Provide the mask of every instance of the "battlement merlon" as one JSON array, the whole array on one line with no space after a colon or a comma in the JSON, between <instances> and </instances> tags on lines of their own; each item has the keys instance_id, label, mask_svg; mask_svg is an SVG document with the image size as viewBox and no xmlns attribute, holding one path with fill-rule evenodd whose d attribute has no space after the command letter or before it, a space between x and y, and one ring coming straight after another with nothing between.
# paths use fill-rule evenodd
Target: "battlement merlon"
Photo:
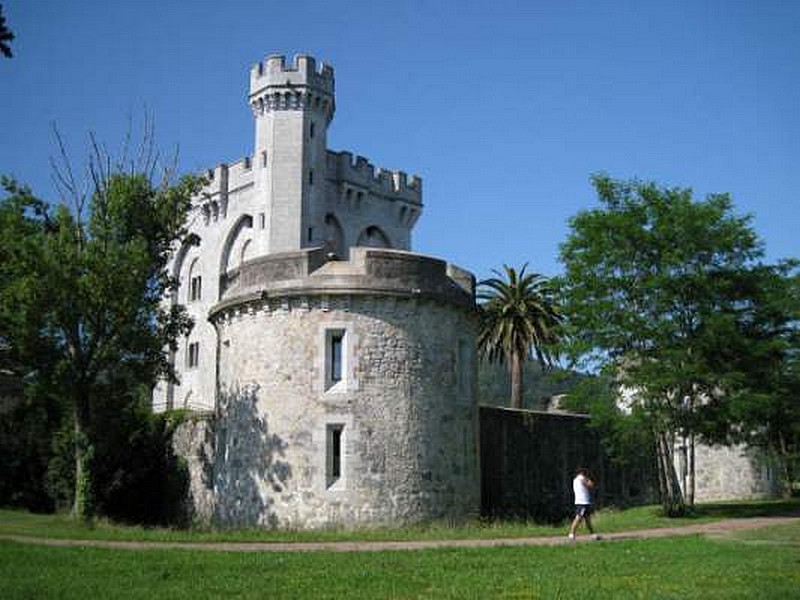
<instances>
[{"instance_id":1,"label":"battlement merlon","mask_svg":"<svg viewBox=\"0 0 800 600\"><path fill-rule=\"evenodd\" d=\"M218 195L224 195L230 192L234 192L253 183L253 170L252 166L253 160L249 155L233 163L221 163L214 167L206 170L203 174L207 181L199 196L201 198L206 198Z\"/></svg>"},{"instance_id":2,"label":"battlement merlon","mask_svg":"<svg viewBox=\"0 0 800 600\"><path fill-rule=\"evenodd\" d=\"M266 57L264 61L257 63L252 67L250 75L250 99L272 88L287 90L295 88L305 88L333 98L335 92L334 83L334 71L331 66L323 63L317 64L313 57L301 54L294 57L292 66L287 66L284 55L273 54Z\"/></svg>"},{"instance_id":3,"label":"battlement merlon","mask_svg":"<svg viewBox=\"0 0 800 600\"><path fill-rule=\"evenodd\" d=\"M339 152L327 150L327 163L328 177L337 181L351 184L355 187L361 188L382 196L395 196L410 203L422 205L422 179L416 175L408 176L404 171L383 169L375 166L365 158L346 151Z\"/></svg>"}]
</instances>

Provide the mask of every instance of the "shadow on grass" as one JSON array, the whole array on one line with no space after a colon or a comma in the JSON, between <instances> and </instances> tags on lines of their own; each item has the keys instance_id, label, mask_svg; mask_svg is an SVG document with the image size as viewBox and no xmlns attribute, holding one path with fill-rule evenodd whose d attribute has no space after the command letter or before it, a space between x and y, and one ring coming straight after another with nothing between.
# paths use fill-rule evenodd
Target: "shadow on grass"
<instances>
[{"instance_id":1,"label":"shadow on grass","mask_svg":"<svg viewBox=\"0 0 800 600\"><path fill-rule=\"evenodd\" d=\"M789 499L785 500L763 501L723 502L697 505L694 509L694 514L689 516L702 517L709 517L717 519L728 519L779 516L800 516L800 499Z\"/></svg>"}]
</instances>

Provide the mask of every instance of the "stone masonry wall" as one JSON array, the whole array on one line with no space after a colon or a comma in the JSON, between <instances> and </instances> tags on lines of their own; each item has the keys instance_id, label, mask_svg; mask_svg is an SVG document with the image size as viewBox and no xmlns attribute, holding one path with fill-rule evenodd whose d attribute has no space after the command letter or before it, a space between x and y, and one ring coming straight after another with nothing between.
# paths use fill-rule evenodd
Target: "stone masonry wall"
<instances>
[{"instance_id":1,"label":"stone masonry wall","mask_svg":"<svg viewBox=\"0 0 800 600\"><path fill-rule=\"evenodd\" d=\"M215 502L213 486L213 478L215 455L216 429L214 416L210 413L195 413L176 427L172 439L174 453L185 460L189 475L189 495L187 502L190 521L205 524L212 523L215 510Z\"/></svg>"},{"instance_id":2,"label":"stone masonry wall","mask_svg":"<svg viewBox=\"0 0 800 600\"><path fill-rule=\"evenodd\" d=\"M709 446L697 444L695 451L696 502L704 502L726 500L776 497L781 491L780 479L776 464L757 450L739 446Z\"/></svg>"},{"instance_id":3,"label":"stone masonry wall","mask_svg":"<svg viewBox=\"0 0 800 600\"><path fill-rule=\"evenodd\" d=\"M314 528L338 525L394 525L442 517L457 518L477 514L479 507L475 349L476 319L471 311L431 301L389 296L346 295L329 297L306 296L272 299L258 303L219 320L220 352L220 415L216 461L216 519L224 524ZM331 332L344 332L342 381L332 383L326 372L326 345ZM330 427L342 430L341 477L330 483Z\"/></svg>"}]
</instances>

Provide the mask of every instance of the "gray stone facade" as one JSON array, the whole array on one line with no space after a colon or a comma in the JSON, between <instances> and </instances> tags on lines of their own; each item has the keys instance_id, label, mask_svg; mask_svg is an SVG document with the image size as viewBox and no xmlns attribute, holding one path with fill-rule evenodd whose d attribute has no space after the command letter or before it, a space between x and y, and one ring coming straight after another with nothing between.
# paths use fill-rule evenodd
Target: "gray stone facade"
<instances>
[{"instance_id":1,"label":"gray stone facade","mask_svg":"<svg viewBox=\"0 0 800 600\"><path fill-rule=\"evenodd\" d=\"M436 518L460 518L478 514L480 504L476 356L477 321L473 275L442 261L410 252L411 230L422 210L420 178L375 168L364 158L326 149L326 131L335 110L333 69L301 55L288 67L283 57L272 56L252 69L249 100L255 119L255 148L252 157L209 171L210 185L197 200L190 224L191 237L175 253L171 269L181 285L168 302L186 304L196 326L172 358L180 383L159 385L152 400L156 410L182 407L214 414L208 421L194 419L180 428L175 447L189 465L195 518L227 525L301 528L394 525Z\"/></svg>"},{"instance_id":2,"label":"gray stone facade","mask_svg":"<svg viewBox=\"0 0 800 600\"><path fill-rule=\"evenodd\" d=\"M774 459L770 459L759 450L741 445L726 446L697 444L695 448L695 502L728 501L726 500L769 498L780 496L782 489L779 466ZM680 477L685 470L685 460L681 447L675 453L675 464ZM685 477L681 477L681 482L685 481Z\"/></svg>"}]
</instances>

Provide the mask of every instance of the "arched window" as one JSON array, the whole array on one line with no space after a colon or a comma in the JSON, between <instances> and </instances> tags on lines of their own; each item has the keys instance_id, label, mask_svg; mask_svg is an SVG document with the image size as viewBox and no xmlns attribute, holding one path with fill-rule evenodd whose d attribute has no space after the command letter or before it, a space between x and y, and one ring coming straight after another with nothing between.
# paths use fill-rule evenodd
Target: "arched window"
<instances>
[{"instance_id":1,"label":"arched window","mask_svg":"<svg viewBox=\"0 0 800 600\"><path fill-rule=\"evenodd\" d=\"M190 255L195 254L191 251L200 245L200 238L194 234L190 234L184 241L175 256L171 269L171 276L177 279L179 283L179 287L175 294L171 295L171 302L174 304L184 300L189 301L190 297L190 275L191 267L187 269L186 264L193 265L195 261L191 260ZM199 270L195 274L199 274Z\"/></svg>"},{"instance_id":2,"label":"arched window","mask_svg":"<svg viewBox=\"0 0 800 600\"><path fill-rule=\"evenodd\" d=\"M234 224L229 231L223 244L220 260L220 267L219 271L222 275L229 270L237 268L243 258L243 247L247 241L251 239L251 235L249 231L253 226L253 220L251 215L245 214L240 217Z\"/></svg>"},{"instance_id":3,"label":"arched window","mask_svg":"<svg viewBox=\"0 0 800 600\"><path fill-rule=\"evenodd\" d=\"M332 253L341 258L346 258L346 249L343 230L337 218L332 213L325 216L325 238L326 252Z\"/></svg>"},{"instance_id":4,"label":"arched window","mask_svg":"<svg viewBox=\"0 0 800 600\"><path fill-rule=\"evenodd\" d=\"M392 248L392 245L387 235L377 226L370 226L363 230L358 239L357 245L363 247L388 248Z\"/></svg>"},{"instance_id":5,"label":"arched window","mask_svg":"<svg viewBox=\"0 0 800 600\"><path fill-rule=\"evenodd\" d=\"M199 258L195 258L189 267L188 276L187 302L194 302L202 300L202 278Z\"/></svg>"}]
</instances>

